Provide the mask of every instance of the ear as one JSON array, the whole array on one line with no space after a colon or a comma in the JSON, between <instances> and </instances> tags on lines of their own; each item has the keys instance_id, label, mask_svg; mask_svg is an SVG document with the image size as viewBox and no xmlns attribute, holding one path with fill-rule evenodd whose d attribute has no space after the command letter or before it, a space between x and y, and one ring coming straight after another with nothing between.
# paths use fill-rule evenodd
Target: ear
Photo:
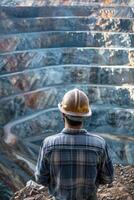
<instances>
[{"instance_id":1,"label":"ear","mask_svg":"<svg viewBox=\"0 0 134 200\"><path fill-rule=\"evenodd\" d=\"M61 117L64 118L65 116L65 114L63 113L61 113Z\"/></svg>"},{"instance_id":2,"label":"ear","mask_svg":"<svg viewBox=\"0 0 134 200\"><path fill-rule=\"evenodd\" d=\"M65 117L65 115L66 114L62 113L62 116Z\"/></svg>"},{"instance_id":3,"label":"ear","mask_svg":"<svg viewBox=\"0 0 134 200\"><path fill-rule=\"evenodd\" d=\"M63 112L62 115L63 119L67 118L66 117L66 116Z\"/></svg>"},{"instance_id":4,"label":"ear","mask_svg":"<svg viewBox=\"0 0 134 200\"><path fill-rule=\"evenodd\" d=\"M63 112L61 115L64 122L65 124L65 114Z\"/></svg>"}]
</instances>

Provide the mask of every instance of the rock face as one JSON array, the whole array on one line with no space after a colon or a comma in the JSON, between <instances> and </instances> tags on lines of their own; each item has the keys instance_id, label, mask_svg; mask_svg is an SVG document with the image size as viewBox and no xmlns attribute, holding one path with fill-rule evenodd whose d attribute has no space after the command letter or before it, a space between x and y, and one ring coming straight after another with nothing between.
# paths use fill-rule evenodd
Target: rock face
<instances>
[{"instance_id":1,"label":"rock face","mask_svg":"<svg viewBox=\"0 0 134 200\"><path fill-rule=\"evenodd\" d=\"M134 159L133 155L134 147L134 48L134 4L133 0L90 0L86 1L68 0L53 1L45 0L18 0L1 0L0 7L0 136L3 137L5 142L15 144L14 148L17 153L17 158L22 160L34 168L41 142L46 136L54 134L60 131L63 127L63 122L59 112L57 106L65 92L76 87L85 91L89 98L93 113L91 118L85 120L85 126L88 130L105 138L108 142L114 163L130 164L134 164ZM4 155L5 160L8 155Z\"/></svg>"},{"instance_id":2,"label":"rock face","mask_svg":"<svg viewBox=\"0 0 134 200\"><path fill-rule=\"evenodd\" d=\"M26 162L22 159L24 155L19 157L16 155L19 155L19 152L17 151L18 147L16 145L16 149L13 148L4 143L5 142L0 141L0 161L1 159L0 166L0 199L2 200L6 200L10 199L10 198L16 190L18 190L23 187L28 180L31 179L33 173L32 171Z\"/></svg>"}]
</instances>

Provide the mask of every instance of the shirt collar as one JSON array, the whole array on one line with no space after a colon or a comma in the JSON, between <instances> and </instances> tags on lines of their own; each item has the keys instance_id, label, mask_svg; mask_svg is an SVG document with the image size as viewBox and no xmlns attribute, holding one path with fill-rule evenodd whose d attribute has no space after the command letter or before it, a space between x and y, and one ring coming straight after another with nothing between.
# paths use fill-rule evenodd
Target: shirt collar
<instances>
[{"instance_id":1,"label":"shirt collar","mask_svg":"<svg viewBox=\"0 0 134 200\"><path fill-rule=\"evenodd\" d=\"M62 131L62 133L75 135L76 134L83 134L87 133L87 130L83 129L76 129L68 128L64 128Z\"/></svg>"}]
</instances>

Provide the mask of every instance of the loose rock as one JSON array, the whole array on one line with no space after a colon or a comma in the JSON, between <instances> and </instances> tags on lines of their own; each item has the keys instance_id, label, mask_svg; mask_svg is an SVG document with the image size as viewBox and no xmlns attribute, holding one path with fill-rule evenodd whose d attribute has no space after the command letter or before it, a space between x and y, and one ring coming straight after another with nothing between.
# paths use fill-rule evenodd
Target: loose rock
<instances>
[{"instance_id":1,"label":"loose rock","mask_svg":"<svg viewBox=\"0 0 134 200\"><path fill-rule=\"evenodd\" d=\"M115 165L115 177L113 183L109 185L100 186L100 187L98 191L98 200L133 200L134 198L134 168L133 166L129 166ZM29 181L26 185L26 187L15 193L11 200L54 200L54 198L53 197L49 195L47 188L32 181Z\"/></svg>"}]
</instances>

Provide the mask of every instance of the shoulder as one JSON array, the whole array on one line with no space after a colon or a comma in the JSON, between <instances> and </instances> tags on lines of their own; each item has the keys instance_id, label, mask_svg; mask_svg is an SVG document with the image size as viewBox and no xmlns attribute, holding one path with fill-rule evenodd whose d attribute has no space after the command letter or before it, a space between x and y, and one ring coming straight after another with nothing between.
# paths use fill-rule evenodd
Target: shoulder
<instances>
[{"instance_id":1,"label":"shoulder","mask_svg":"<svg viewBox=\"0 0 134 200\"><path fill-rule=\"evenodd\" d=\"M54 143L56 143L60 140L61 136L61 133L57 133L59 134L55 134L51 136L46 137L43 142L43 146L46 147L50 147L54 145L56 144Z\"/></svg>"},{"instance_id":2,"label":"shoulder","mask_svg":"<svg viewBox=\"0 0 134 200\"><path fill-rule=\"evenodd\" d=\"M88 131L87 135L89 136L89 140L97 147L99 147L105 149L106 145L106 143L105 139L98 135L94 133L89 133Z\"/></svg>"}]
</instances>

